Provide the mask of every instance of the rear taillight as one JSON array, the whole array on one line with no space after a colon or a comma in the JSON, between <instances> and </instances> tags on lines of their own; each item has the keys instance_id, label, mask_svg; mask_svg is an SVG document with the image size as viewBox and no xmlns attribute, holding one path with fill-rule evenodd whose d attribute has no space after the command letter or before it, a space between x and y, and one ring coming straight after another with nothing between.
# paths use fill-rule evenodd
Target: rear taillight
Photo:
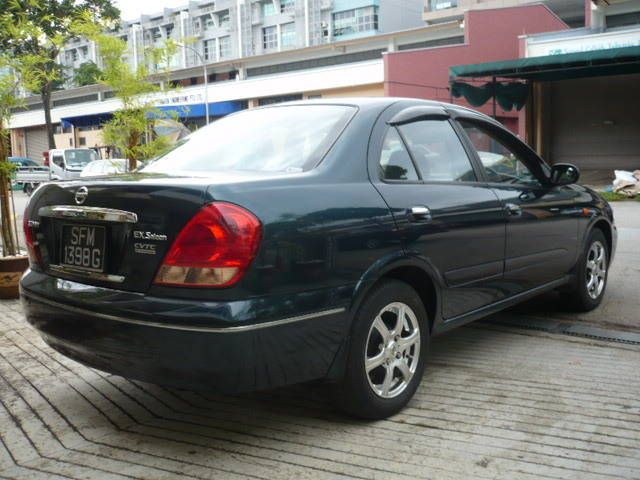
<instances>
[{"instance_id":1,"label":"rear taillight","mask_svg":"<svg viewBox=\"0 0 640 480\"><path fill-rule=\"evenodd\" d=\"M31 268L40 268L42 264L42 258L40 248L36 236L35 228L37 228L37 223L24 217L23 226L25 237L25 241L27 248L29 260Z\"/></svg>"},{"instance_id":2,"label":"rear taillight","mask_svg":"<svg viewBox=\"0 0 640 480\"><path fill-rule=\"evenodd\" d=\"M196 287L229 287L240 280L255 257L261 240L262 228L258 219L250 212L236 205L223 202L216 202L202 208L181 231L168 252L153 283L161 285Z\"/></svg>"},{"instance_id":3,"label":"rear taillight","mask_svg":"<svg viewBox=\"0 0 640 480\"><path fill-rule=\"evenodd\" d=\"M43 161L44 166L48 167L50 166L49 159L49 153L50 152L46 151L44 152L43 153L43 157L44 163Z\"/></svg>"}]
</instances>

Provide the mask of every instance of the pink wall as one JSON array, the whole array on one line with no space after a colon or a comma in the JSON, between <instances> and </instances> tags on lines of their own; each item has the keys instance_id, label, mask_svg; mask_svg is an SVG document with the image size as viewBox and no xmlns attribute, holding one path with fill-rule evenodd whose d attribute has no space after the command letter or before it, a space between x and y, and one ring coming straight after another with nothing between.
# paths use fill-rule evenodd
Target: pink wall
<instances>
[{"instance_id":1,"label":"pink wall","mask_svg":"<svg viewBox=\"0 0 640 480\"><path fill-rule=\"evenodd\" d=\"M521 35L569 29L566 24L544 5L537 4L526 6L470 11L465 14L465 44L390 53L384 56L385 76L385 94L389 96L414 97L449 102L449 66L513 59L521 57L521 42L517 39ZM518 132L518 112L504 112L498 107L497 113L501 121L514 131ZM477 109L488 114L492 114L492 106L491 102ZM454 99L454 103L469 106L463 99Z\"/></svg>"}]
</instances>

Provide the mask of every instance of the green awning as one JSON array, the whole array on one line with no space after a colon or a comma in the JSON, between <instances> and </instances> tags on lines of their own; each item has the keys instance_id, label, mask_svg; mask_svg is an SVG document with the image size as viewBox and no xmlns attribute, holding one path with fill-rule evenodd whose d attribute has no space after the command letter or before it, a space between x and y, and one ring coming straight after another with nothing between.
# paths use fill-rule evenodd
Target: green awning
<instances>
[{"instance_id":1,"label":"green awning","mask_svg":"<svg viewBox=\"0 0 640 480\"><path fill-rule=\"evenodd\" d=\"M498 82L490 82L483 85L471 85L464 82L459 82L455 81L451 83L451 95L456 98L464 97L472 106L477 107L484 105L493 97L504 111L511 111L512 109L521 110L526 103L529 92L529 88L528 84L521 82L512 82L508 83Z\"/></svg>"},{"instance_id":2,"label":"green awning","mask_svg":"<svg viewBox=\"0 0 640 480\"><path fill-rule=\"evenodd\" d=\"M489 77L514 78L546 81L599 76L640 73L640 46L628 47L553 55L517 59L513 60L464 65L450 67L450 77Z\"/></svg>"}]
</instances>

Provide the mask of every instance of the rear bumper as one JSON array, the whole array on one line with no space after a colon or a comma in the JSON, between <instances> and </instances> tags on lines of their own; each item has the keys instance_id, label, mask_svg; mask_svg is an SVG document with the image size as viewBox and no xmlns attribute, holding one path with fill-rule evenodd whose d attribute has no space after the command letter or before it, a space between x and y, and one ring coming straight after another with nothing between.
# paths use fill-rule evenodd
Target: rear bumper
<instances>
[{"instance_id":1,"label":"rear bumper","mask_svg":"<svg viewBox=\"0 0 640 480\"><path fill-rule=\"evenodd\" d=\"M90 286L55 278L35 272L28 272L21 281L21 297L27 321L37 329L47 344L64 355L91 367L126 377L169 386L228 393L264 389L326 377L347 334L349 321L346 308L338 306L275 319L270 319L268 311L263 311L266 321L257 321L260 316L253 301L224 303L169 300ZM256 321L233 322L234 311L240 318L248 309L257 313ZM274 303L262 298L260 302L273 308Z\"/></svg>"}]
</instances>

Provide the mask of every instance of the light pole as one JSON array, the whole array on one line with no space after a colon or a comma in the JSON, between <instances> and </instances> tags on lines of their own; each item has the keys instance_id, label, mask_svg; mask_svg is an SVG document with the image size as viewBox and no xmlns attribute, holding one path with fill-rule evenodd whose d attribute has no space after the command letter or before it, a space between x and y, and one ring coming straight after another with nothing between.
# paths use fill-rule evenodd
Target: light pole
<instances>
[{"instance_id":1,"label":"light pole","mask_svg":"<svg viewBox=\"0 0 640 480\"><path fill-rule=\"evenodd\" d=\"M206 125L210 124L209 117L209 113L208 90L208 75L206 61L198 50L192 47L181 42L176 42L177 45L185 49L193 51L201 62L203 68L204 84L204 93L205 109Z\"/></svg>"}]
</instances>

